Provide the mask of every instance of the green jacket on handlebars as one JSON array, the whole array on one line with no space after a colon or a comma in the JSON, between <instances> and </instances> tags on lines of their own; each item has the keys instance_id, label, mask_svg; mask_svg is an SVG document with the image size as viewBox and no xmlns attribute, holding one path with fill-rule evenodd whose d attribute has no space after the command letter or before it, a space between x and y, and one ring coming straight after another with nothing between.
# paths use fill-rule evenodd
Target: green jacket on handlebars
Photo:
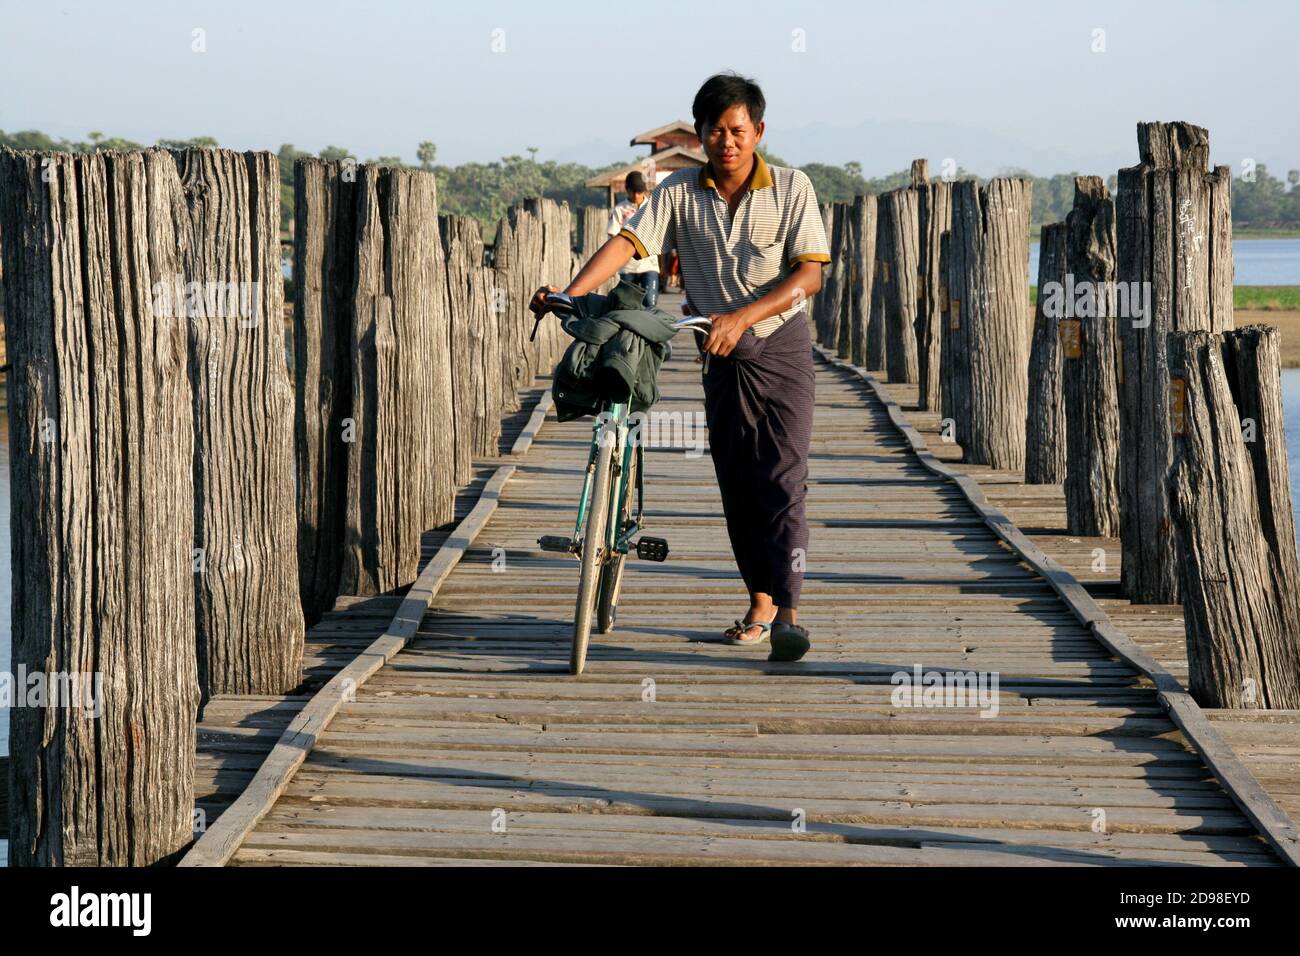
<instances>
[{"instance_id":1,"label":"green jacket on handlebars","mask_svg":"<svg viewBox=\"0 0 1300 956\"><path fill-rule=\"evenodd\" d=\"M675 333L672 317L660 309L644 307L644 290L639 286L622 280L608 295L592 293L574 299L577 314L561 318L563 328L574 340L555 367L552 392L557 418L562 422L599 413L607 403L629 403L632 413L648 410L659 397L657 376L660 366L670 353L669 341Z\"/></svg>"}]
</instances>

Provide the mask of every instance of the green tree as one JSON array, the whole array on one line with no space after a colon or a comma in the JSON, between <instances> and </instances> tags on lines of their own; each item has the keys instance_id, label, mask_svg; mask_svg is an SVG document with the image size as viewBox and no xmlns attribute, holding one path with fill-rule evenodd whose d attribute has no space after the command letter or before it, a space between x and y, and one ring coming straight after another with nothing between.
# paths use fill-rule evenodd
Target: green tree
<instances>
[{"instance_id":1,"label":"green tree","mask_svg":"<svg viewBox=\"0 0 1300 956\"><path fill-rule=\"evenodd\" d=\"M427 170L432 170L436 159L437 149L435 144L430 141L423 141L418 145L417 152L417 158L422 169Z\"/></svg>"},{"instance_id":2,"label":"green tree","mask_svg":"<svg viewBox=\"0 0 1300 956\"><path fill-rule=\"evenodd\" d=\"M215 138L207 136L201 136L188 139L161 139L156 143L160 147L170 149L203 148L216 148L219 144Z\"/></svg>"},{"instance_id":3,"label":"green tree","mask_svg":"<svg viewBox=\"0 0 1300 956\"><path fill-rule=\"evenodd\" d=\"M13 149L26 149L42 151L58 151L67 149L67 142L56 140L39 131L24 131L8 134L0 129L0 145L7 146Z\"/></svg>"},{"instance_id":4,"label":"green tree","mask_svg":"<svg viewBox=\"0 0 1300 956\"><path fill-rule=\"evenodd\" d=\"M292 144L282 144L277 153L279 166L281 207L280 222L281 233L287 236L292 230L292 223L294 212L294 167L297 159L310 156L311 154L297 150Z\"/></svg>"}]
</instances>

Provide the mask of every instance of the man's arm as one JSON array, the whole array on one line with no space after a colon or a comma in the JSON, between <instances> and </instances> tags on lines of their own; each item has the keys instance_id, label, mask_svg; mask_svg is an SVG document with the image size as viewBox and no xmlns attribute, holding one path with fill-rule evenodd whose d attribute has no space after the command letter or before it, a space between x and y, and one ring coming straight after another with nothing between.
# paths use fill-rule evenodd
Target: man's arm
<instances>
[{"instance_id":1,"label":"man's arm","mask_svg":"<svg viewBox=\"0 0 1300 956\"><path fill-rule=\"evenodd\" d=\"M567 294L574 296L587 294L612 277L626 265L635 254L640 258L659 253L672 236L673 214L673 198L668 189L661 185L654 190L650 196L622 227L619 234L606 241L572 280L565 290ZM547 292L558 291L552 287L542 287L534 295L529 307L539 317L547 311L544 300Z\"/></svg>"},{"instance_id":2,"label":"man's arm","mask_svg":"<svg viewBox=\"0 0 1300 956\"><path fill-rule=\"evenodd\" d=\"M822 279L822 263L818 261L800 261L781 282L765 295L734 312L711 316L712 327L704 347L706 352L722 356L730 354L746 330L762 320L777 315L801 304L821 289Z\"/></svg>"},{"instance_id":3,"label":"man's arm","mask_svg":"<svg viewBox=\"0 0 1300 956\"><path fill-rule=\"evenodd\" d=\"M620 271L631 259L636 251L634 245L626 236L616 235L607 240L579 271L566 288L565 292L573 296L583 295L597 288Z\"/></svg>"},{"instance_id":4,"label":"man's arm","mask_svg":"<svg viewBox=\"0 0 1300 956\"><path fill-rule=\"evenodd\" d=\"M565 293L575 297L583 295L595 289L612 277L632 258L636 248L630 240L622 236L615 236L606 241L581 269L565 289ZM545 303L547 293L559 291L555 286L543 286L537 290L529 304L529 309L538 317L549 311Z\"/></svg>"}]
</instances>

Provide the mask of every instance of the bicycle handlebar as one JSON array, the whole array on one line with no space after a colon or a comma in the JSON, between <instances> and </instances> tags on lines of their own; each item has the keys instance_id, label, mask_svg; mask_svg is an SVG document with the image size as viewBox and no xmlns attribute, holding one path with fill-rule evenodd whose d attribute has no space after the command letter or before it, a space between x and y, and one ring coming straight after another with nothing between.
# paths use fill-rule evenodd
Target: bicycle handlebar
<instances>
[{"instance_id":1,"label":"bicycle handlebar","mask_svg":"<svg viewBox=\"0 0 1300 956\"><path fill-rule=\"evenodd\" d=\"M677 330L690 329L694 331L707 332L711 330L712 320L702 316L691 316L673 323L673 328Z\"/></svg>"},{"instance_id":2,"label":"bicycle handlebar","mask_svg":"<svg viewBox=\"0 0 1300 956\"><path fill-rule=\"evenodd\" d=\"M544 300L550 311L565 315L571 315L576 314L577 308L572 296L562 292L551 292L546 295ZM674 322L673 326L674 330L679 331L685 329L707 333L711 328L711 320L704 316L693 315ZM529 341L535 339L537 329L544 315L537 316Z\"/></svg>"}]
</instances>

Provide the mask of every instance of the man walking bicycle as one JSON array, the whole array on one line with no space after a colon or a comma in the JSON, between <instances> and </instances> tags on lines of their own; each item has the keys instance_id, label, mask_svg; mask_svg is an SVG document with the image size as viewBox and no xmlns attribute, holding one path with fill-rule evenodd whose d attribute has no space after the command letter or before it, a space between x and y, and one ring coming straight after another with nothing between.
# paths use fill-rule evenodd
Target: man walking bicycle
<instances>
[{"instance_id":1,"label":"man walking bicycle","mask_svg":"<svg viewBox=\"0 0 1300 956\"><path fill-rule=\"evenodd\" d=\"M695 126L708 159L706 167L676 171L655 188L648 199L581 269L564 292L577 297L592 291L635 258L643 259L675 246L693 311L712 319L703 384L711 450L733 552L750 596L748 612L722 635L732 644L755 645L771 636L771 661L795 661L809 650L809 633L796 622L808 543L805 497L814 402L814 369L804 301L820 289L822 267L831 258L813 186L802 171L768 165L756 151L764 132L765 99L756 82L734 74L718 74L705 81L692 103ZM539 315L546 312L545 287L536 293L530 307Z\"/></svg>"}]
</instances>

